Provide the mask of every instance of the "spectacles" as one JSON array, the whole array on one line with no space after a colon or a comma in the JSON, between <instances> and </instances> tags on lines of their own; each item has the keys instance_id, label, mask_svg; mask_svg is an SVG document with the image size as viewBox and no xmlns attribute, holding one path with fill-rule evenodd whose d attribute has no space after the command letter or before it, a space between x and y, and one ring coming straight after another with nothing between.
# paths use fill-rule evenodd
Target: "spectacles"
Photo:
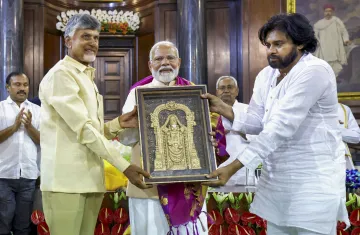
<instances>
[{"instance_id":1,"label":"spectacles","mask_svg":"<svg viewBox=\"0 0 360 235\"><path fill-rule=\"evenodd\" d=\"M165 57L164 56L160 56L153 58L153 60L152 61L156 63L160 63L166 58L167 61L169 62L173 62L177 59L178 59L177 57L170 55L169 55Z\"/></svg>"},{"instance_id":2,"label":"spectacles","mask_svg":"<svg viewBox=\"0 0 360 235\"><path fill-rule=\"evenodd\" d=\"M229 85L227 86L221 86L217 88L219 90L223 92L227 89L228 90L230 91L234 89L235 87L236 86Z\"/></svg>"}]
</instances>

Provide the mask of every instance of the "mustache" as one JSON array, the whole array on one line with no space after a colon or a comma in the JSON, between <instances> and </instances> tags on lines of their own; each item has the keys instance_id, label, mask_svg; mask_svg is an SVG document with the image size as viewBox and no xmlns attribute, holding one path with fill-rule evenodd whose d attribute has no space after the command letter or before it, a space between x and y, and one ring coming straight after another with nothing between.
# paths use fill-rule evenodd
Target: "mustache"
<instances>
[{"instance_id":1,"label":"mustache","mask_svg":"<svg viewBox=\"0 0 360 235\"><path fill-rule=\"evenodd\" d=\"M18 92L16 93L18 94L22 94L20 93L25 94L27 93L24 91L20 91Z\"/></svg>"},{"instance_id":2,"label":"mustache","mask_svg":"<svg viewBox=\"0 0 360 235\"><path fill-rule=\"evenodd\" d=\"M280 59L280 57L274 55L270 55L269 57L268 55L268 59Z\"/></svg>"},{"instance_id":3,"label":"mustache","mask_svg":"<svg viewBox=\"0 0 360 235\"><path fill-rule=\"evenodd\" d=\"M170 66L163 66L161 67L160 67L158 71L165 69L170 69L173 73L174 71L174 69Z\"/></svg>"}]
</instances>

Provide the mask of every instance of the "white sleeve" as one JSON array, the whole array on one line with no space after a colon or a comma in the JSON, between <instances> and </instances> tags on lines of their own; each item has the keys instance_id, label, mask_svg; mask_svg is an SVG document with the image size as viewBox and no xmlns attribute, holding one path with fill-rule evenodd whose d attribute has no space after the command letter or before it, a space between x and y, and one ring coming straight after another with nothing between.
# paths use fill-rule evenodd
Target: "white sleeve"
<instances>
[{"instance_id":1,"label":"white sleeve","mask_svg":"<svg viewBox=\"0 0 360 235\"><path fill-rule=\"evenodd\" d=\"M348 128L342 128L342 138L344 142L349 143L356 144L360 142L360 129L358 124L352 113L350 108L346 106L345 107L347 111L348 124Z\"/></svg>"},{"instance_id":2,"label":"white sleeve","mask_svg":"<svg viewBox=\"0 0 360 235\"><path fill-rule=\"evenodd\" d=\"M120 143L127 146L131 146L135 144L139 141L139 132L138 128L126 128L119 133L118 138ZM129 93L122 110L123 115L125 113L131 112L136 104L135 89L132 89Z\"/></svg>"},{"instance_id":3,"label":"white sleeve","mask_svg":"<svg viewBox=\"0 0 360 235\"><path fill-rule=\"evenodd\" d=\"M264 108L264 101L262 95L263 94L262 90L264 85L263 82L263 73L261 72L257 77L254 85L253 94L251 98L250 103L247 109L247 112L243 109L233 106L234 119L232 123L228 120L222 116L224 128L230 130L240 132L246 134L250 134L257 135L263 130L262 119L265 113Z\"/></svg>"},{"instance_id":4,"label":"white sleeve","mask_svg":"<svg viewBox=\"0 0 360 235\"><path fill-rule=\"evenodd\" d=\"M307 116L310 109L320 98L327 89L331 89L331 83L329 79L331 77L325 67L316 65L306 67L288 87L285 95L279 100L278 107L272 114L271 118L260 134L253 140L250 143L243 153L237 157L241 163L251 170L255 170L261 160L265 160L271 154L289 138L293 136Z\"/></svg>"}]
</instances>

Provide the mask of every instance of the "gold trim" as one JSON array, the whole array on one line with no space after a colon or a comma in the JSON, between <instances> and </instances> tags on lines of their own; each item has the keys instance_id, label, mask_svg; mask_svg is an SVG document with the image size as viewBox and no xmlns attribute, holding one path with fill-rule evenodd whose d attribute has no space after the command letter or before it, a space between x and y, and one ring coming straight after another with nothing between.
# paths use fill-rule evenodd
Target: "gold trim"
<instances>
[{"instance_id":1,"label":"gold trim","mask_svg":"<svg viewBox=\"0 0 360 235\"><path fill-rule=\"evenodd\" d=\"M210 181L214 179L208 179L204 176L217 169L216 164L211 162L215 161L215 152L213 147L209 138L205 138L203 141L203 145L207 146L204 150L207 152L208 156L206 157L207 161L205 169L208 167L208 172L204 173L192 173L180 176L181 175L171 175L163 176L165 175L157 176L152 175L150 180L143 179L148 184L170 183L175 182L183 182L182 179L186 178L185 182L197 182ZM188 86L193 89L185 89L181 90L173 89L175 87L167 87L167 90L159 89L165 87L159 87L157 91L152 90L148 87L143 88L139 87L136 91L136 98L138 106L138 114L139 120L146 120L146 116L145 109L144 105L140 105L139 101L142 101L141 104L145 104L145 96L151 94L155 93L159 95L168 94L170 90L177 90L178 96L182 93L191 93L191 95L201 97L199 96L205 92L201 89L207 90L205 85L198 85L194 86ZM149 154L147 154L148 146L148 141L146 140L148 135L147 128L143 128L143 134L141 130L141 125L139 125L140 140L140 144L141 154L142 158L146 158L146 162L150 163ZM209 112L205 112L205 107L208 106L208 103L201 105L203 120L202 124L205 131L208 127L211 131L211 122L209 108L206 108ZM150 164L147 164L146 170L151 174ZM143 144L145 145L145 149L143 148ZM152 178L155 182L151 181ZM144 164L142 168L145 168Z\"/></svg>"},{"instance_id":2,"label":"gold trim","mask_svg":"<svg viewBox=\"0 0 360 235\"><path fill-rule=\"evenodd\" d=\"M339 93L338 94L338 99L339 101L344 100L360 100L360 92L341 92Z\"/></svg>"},{"instance_id":3,"label":"gold trim","mask_svg":"<svg viewBox=\"0 0 360 235\"><path fill-rule=\"evenodd\" d=\"M296 0L287 0L286 7L286 12L289 13L295 13L296 11Z\"/></svg>"}]
</instances>

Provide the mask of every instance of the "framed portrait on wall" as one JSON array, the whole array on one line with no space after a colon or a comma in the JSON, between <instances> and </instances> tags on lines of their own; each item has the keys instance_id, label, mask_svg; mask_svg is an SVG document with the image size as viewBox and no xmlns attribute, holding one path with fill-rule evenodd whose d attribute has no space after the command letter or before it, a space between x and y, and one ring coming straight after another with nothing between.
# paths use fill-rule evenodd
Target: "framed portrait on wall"
<instances>
[{"instance_id":1,"label":"framed portrait on wall","mask_svg":"<svg viewBox=\"0 0 360 235\"><path fill-rule=\"evenodd\" d=\"M314 55L328 62L334 70L337 80L338 94L339 100L360 100L360 0L287 0L287 12L304 14L314 27L315 34L319 42L318 48Z\"/></svg>"},{"instance_id":2,"label":"framed portrait on wall","mask_svg":"<svg viewBox=\"0 0 360 235\"><path fill-rule=\"evenodd\" d=\"M137 88L136 93L138 111L141 153L143 160L143 169L151 174L151 179L144 179L145 183L150 184L181 182L192 182L209 181L214 179L207 179L205 176L216 169L216 161L214 149L211 142L209 134L211 130L210 115L208 101L201 98L200 95L206 93L206 85L198 86L186 86L151 88Z\"/></svg>"}]
</instances>

